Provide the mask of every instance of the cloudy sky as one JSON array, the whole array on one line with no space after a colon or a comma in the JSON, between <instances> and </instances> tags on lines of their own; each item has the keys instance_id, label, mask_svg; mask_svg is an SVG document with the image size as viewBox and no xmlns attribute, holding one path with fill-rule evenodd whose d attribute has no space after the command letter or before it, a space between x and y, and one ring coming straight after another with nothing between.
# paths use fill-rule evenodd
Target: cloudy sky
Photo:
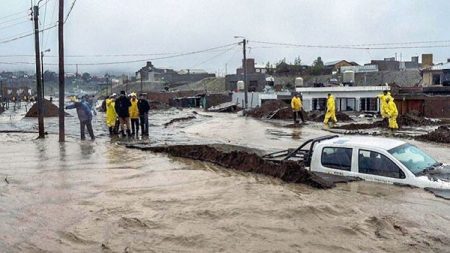
<instances>
[{"instance_id":1,"label":"cloudy sky","mask_svg":"<svg viewBox=\"0 0 450 253\"><path fill-rule=\"evenodd\" d=\"M211 72L233 72L240 63L242 48L233 36L245 36L249 41L248 57L255 58L257 63L276 62L285 57L288 62L299 56L304 64L310 64L320 55L325 62L345 59L363 64L375 59L398 56L406 59L424 53L433 53L435 62L441 62L450 57L450 36L448 32L450 0L364 0L179 0L77 0L65 26L66 64L79 64L79 71L101 72L110 71L133 73L150 58L156 66L184 69L188 68L205 69ZM0 0L0 70L33 70L33 64L34 40L32 36L9 42L4 41L32 32L32 22L27 19L31 0ZM41 26L46 27L55 24L57 17L57 0L42 0L40 12ZM44 61L50 64L57 64L57 28L44 32L43 49L51 49ZM372 45L366 44L378 44L425 41L445 41L437 43ZM334 46L362 44L358 49L338 48ZM236 44L196 54L189 53L231 44ZM67 13L74 0L65 0ZM75 65L68 65L66 71L75 72ZM177 54L186 54L179 57L157 59ZM332 48L308 47L318 45L332 46ZM103 63L138 61L119 64L103 64ZM56 66L46 65L48 69L56 70ZM425 46L429 48L400 48ZM273 42L276 44L264 44L258 42ZM82 65L87 63L96 63L100 65ZM379 49L387 47L398 47L393 49ZM304 45L295 47L287 44Z\"/></svg>"}]
</instances>

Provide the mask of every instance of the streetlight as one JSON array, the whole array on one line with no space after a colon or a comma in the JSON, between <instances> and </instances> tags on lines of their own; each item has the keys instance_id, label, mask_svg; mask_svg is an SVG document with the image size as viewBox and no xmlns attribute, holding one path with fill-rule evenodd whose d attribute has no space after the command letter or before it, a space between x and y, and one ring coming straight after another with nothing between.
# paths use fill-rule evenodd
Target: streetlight
<instances>
[{"instance_id":1,"label":"streetlight","mask_svg":"<svg viewBox=\"0 0 450 253\"><path fill-rule=\"evenodd\" d=\"M44 79L45 79L44 76L44 62L43 64L44 53L52 51L49 49L45 49L47 50L41 51L41 65L42 81L42 97L45 98L44 96L45 96Z\"/></svg>"},{"instance_id":2,"label":"streetlight","mask_svg":"<svg viewBox=\"0 0 450 253\"><path fill-rule=\"evenodd\" d=\"M245 103L244 108L247 109L248 109L248 94L247 75L247 71L246 52L246 46L247 40L245 37L241 36L234 36L235 39L240 38L244 40L238 44L241 44L242 43L243 47L243 61L242 66L243 64L244 80L244 99Z\"/></svg>"}]
</instances>

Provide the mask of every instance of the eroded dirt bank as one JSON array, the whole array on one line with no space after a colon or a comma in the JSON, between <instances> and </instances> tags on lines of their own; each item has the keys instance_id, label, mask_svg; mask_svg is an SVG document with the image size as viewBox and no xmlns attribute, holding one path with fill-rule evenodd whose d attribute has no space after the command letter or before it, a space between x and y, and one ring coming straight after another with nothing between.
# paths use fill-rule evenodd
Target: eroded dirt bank
<instances>
[{"instance_id":1,"label":"eroded dirt bank","mask_svg":"<svg viewBox=\"0 0 450 253\"><path fill-rule=\"evenodd\" d=\"M430 141L444 143L450 143L450 127L448 126L441 126L434 130L434 131L427 134L422 135L417 137L418 140L426 141Z\"/></svg>"},{"instance_id":2,"label":"eroded dirt bank","mask_svg":"<svg viewBox=\"0 0 450 253\"><path fill-rule=\"evenodd\" d=\"M302 162L290 161L284 161L277 163L265 160L256 154L240 150L234 150L235 146L231 149L226 145L222 145L220 148L206 145L185 145L163 146L146 146L131 144L126 147L159 153L166 153L173 156L194 159L194 160L210 162L224 167L241 171L261 174L279 178L285 182L294 183L300 183L312 186L321 189L326 189L334 187L336 182L343 182L354 181L349 178L324 177L315 173L308 171Z\"/></svg>"}]
</instances>

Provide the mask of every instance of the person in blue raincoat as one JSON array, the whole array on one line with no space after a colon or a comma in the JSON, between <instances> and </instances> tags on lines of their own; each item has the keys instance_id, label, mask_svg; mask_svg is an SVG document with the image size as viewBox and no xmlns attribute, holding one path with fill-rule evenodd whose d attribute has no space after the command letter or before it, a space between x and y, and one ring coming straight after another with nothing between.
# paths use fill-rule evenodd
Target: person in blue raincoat
<instances>
[{"instance_id":1,"label":"person in blue raincoat","mask_svg":"<svg viewBox=\"0 0 450 253\"><path fill-rule=\"evenodd\" d=\"M67 109L75 109L77 110L77 114L80 122L80 130L81 140L85 140L85 128L87 128L89 134L92 140L96 140L93 132L92 123L92 111L87 101L83 100L79 101L76 100L76 98L71 98L72 104L69 105L64 108Z\"/></svg>"}]
</instances>

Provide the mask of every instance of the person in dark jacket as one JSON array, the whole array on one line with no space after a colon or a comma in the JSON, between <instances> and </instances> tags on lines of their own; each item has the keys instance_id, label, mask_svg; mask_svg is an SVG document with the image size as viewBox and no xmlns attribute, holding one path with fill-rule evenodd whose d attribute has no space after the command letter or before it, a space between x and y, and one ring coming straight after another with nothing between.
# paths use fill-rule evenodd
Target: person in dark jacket
<instances>
[{"instance_id":1,"label":"person in dark jacket","mask_svg":"<svg viewBox=\"0 0 450 253\"><path fill-rule=\"evenodd\" d=\"M146 98L146 94L145 93L141 93L138 102L138 106L140 121L142 132L142 136L147 136L149 135L148 130L149 130L148 121L148 113L150 109L150 107L149 103Z\"/></svg>"},{"instance_id":2,"label":"person in dark jacket","mask_svg":"<svg viewBox=\"0 0 450 253\"><path fill-rule=\"evenodd\" d=\"M120 96L116 99L115 104L115 109L118 116L118 118L120 122L122 136L125 136L125 131L129 137L131 137L129 113L129 108L131 105L131 103L128 97L126 96L125 91L120 91Z\"/></svg>"},{"instance_id":3,"label":"person in dark jacket","mask_svg":"<svg viewBox=\"0 0 450 253\"><path fill-rule=\"evenodd\" d=\"M72 100L72 104L65 107L65 109L75 109L77 110L77 114L80 122L80 130L81 140L85 140L85 128L87 127L88 132L92 140L96 140L93 132L92 123L92 111L89 105L86 101L78 101L77 102L75 98L73 99Z\"/></svg>"}]
</instances>

